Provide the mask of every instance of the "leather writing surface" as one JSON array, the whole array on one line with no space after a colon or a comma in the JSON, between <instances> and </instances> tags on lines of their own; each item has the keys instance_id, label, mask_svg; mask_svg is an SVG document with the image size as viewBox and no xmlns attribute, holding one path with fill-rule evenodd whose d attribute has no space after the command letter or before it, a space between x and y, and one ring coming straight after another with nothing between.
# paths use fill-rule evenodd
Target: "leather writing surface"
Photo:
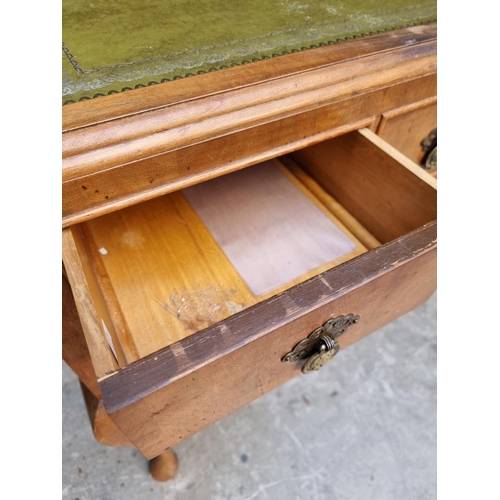
<instances>
[{"instance_id":1,"label":"leather writing surface","mask_svg":"<svg viewBox=\"0 0 500 500\"><path fill-rule=\"evenodd\" d=\"M436 1L424 2L420 0L250 0L243 2L223 0L150 0L146 2L131 0L97 1L63 0L63 103L113 93L275 56L340 41L355 35L359 36L434 21L436 17Z\"/></svg>"}]
</instances>

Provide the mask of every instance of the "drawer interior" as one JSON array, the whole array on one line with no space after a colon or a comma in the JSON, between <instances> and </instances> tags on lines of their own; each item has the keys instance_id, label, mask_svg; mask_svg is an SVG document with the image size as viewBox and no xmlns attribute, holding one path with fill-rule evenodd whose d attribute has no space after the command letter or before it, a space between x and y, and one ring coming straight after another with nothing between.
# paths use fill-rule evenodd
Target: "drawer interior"
<instances>
[{"instance_id":1,"label":"drawer interior","mask_svg":"<svg viewBox=\"0 0 500 500\"><path fill-rule=\"evenodd\" d=\"M82 223L65 231L63 256L68 274L78 286L73 287L97 376L101 377L183 339L333 267L404 235L436 218L436 181L368 130L363 129L308 147L289 156L276 159Z\"/></svg>"},{"instance_id":2,"label":"drawer interior","mask_svg":"<svg viewBox=\"0 0 500 500\"><path fill-rule=\"evenodd\" d=\"M367 129L362 129L293 153L293 158L328 192L381 242L386 243L406 234L437 218L437 181L425 171L379 137Z\"/></svg>"}]
</instances>

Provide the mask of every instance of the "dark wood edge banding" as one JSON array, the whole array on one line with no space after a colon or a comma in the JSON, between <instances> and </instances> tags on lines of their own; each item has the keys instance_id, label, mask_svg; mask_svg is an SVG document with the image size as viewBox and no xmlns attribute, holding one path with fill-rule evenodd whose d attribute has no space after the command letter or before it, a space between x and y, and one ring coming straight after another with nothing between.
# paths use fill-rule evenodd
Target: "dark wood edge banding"
<instances>
[{"instance_id":1,"label":"dark wood edge banding","mask_svg":"<svg viewBox=\"0 0 500 500\"><path fill-rule=\"evenodd\" d=\"M254 341L351 291L436 248L437 242L437 222L433 221L404 236L349 261L292 288L285 292L253 306L227 319L146 357L99 380L99 384L107 412L113 413L178 380L247 344Z\"/></svg>"}]
</instances>

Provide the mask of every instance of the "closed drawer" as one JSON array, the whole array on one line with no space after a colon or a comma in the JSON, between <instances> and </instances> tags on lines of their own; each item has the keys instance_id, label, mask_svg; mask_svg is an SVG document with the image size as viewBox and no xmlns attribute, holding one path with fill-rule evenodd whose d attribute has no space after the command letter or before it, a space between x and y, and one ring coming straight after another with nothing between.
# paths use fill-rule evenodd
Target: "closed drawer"
<instances>
[{"instance_id":1,"label":"closed drawer","mask_svg":"<svg viewBox=\"0 0 500 500\"><path fill-rule=\"evenodd\" d=\"M433 176L437 177L437 97L432 97L383 113L378 127L377 134L411 160L427 170Z\"/></svg>"},{"instance_id":2,"label":"closed drawer","mask_svg":"<svg viewBox=\"0 0 500 500\"><path fill-rule=\"evenodd\" d=\"M230 177L215 185L220 194L197 186L63 230L63 258L106 410L125 435L149 459L300 373L305 360L284 362L282 358L307 336L330 319L351 315L359 317L337 341L341 350L425 301L435 289L436 231L436 181L366 128L311 146L270 164L312 202L328 225L334 223L337 239L348 243L339 254L327 254L311 268L300 267L309 247L327 248L332 235L309 223L302 209L295 211L286 186L276 190L264 167L255 182L244 176L242 200L252 184L270 189L275 205L268 217L263 213L261 201L246 209L255 222L242 230L231 196L225 202L225 214L207 212L226 192ZM296 267L273 280L267 264L277 256L286 255L287 247L295 247ZM294 240L293 234L298 226L314 238L301 250L302 233ZM277 227L279 238L266 239ZM247 260L243 258L248 249L255 251ZM283 256L279 272L288 266ZM252 256L260 256L252 268Z\"/></svg>"}]
</instances>

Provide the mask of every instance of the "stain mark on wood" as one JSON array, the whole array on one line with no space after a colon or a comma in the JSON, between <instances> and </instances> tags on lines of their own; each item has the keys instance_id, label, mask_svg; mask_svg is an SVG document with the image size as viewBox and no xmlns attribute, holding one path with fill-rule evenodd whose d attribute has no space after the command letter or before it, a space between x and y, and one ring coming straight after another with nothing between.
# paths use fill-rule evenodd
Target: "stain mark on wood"
<instances>
[{"instance_id":1,"label":"stain mark on wood","mask_svg":"<svg viewBox=\"0 0 500 500\"><path fill-rule=\"evenodd\" d=\"M245 303L239 303L225 297L238 295L236 288L222 289L214 285L212 285L203 289L189 290L171 293L169 299L165 302L161 301L156 298L154 300L167 312L179 320L183 327L190 331L198 331L208 327L219 321L225 319L228 315L232 315L246 308Z\"/></svg>"}]
</instances>

